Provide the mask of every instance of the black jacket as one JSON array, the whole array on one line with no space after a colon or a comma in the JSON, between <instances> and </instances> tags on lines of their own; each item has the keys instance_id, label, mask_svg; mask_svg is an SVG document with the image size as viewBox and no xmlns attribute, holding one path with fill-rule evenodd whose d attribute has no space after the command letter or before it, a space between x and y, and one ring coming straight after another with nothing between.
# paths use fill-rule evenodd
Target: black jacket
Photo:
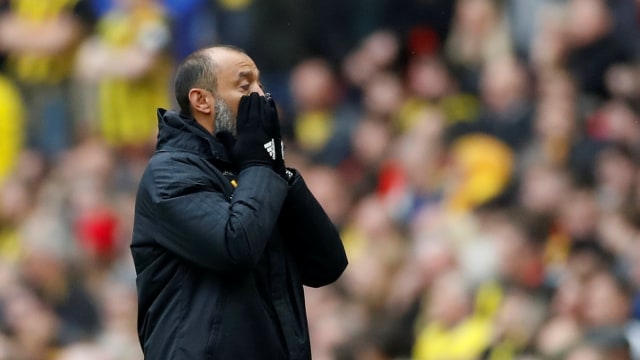
<instances>
[{"instance_id":1,"label":"black jacket","mask_svg":"<svg viewBox=\"0 0 640 360\"><path fill-rule=\"evenodd\" d=\"M160 108L158 145L141 179L136 201L133 237L131 248L136 270L139 306L138 323L139 337L146 359L310 359L310 348L302 284L317 287L336 281L348 263L343 246L335 228L298 174L289 183L269 168L258 166L249 167L237 174L228 160L225 147L192 119Z\"/></svg>"}]
</instances>

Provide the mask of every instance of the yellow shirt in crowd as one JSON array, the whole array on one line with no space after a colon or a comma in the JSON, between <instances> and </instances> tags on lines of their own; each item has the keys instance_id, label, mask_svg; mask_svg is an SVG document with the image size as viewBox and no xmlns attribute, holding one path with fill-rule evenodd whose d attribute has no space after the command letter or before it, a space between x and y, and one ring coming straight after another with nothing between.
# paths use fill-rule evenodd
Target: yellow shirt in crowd
<instances>
[{"instance_id":1,"label":"yellow shirt in crowd","mask_svg":"<svg viewBox=\"0 0 640 360\"><path fill-rule=\"evenodd\" d=\"M103 79L99 86L100 118L102 134L107 141L116 146L143 144L153 139L157 128L156 108L161 107L168 107L170 103L168 90L169 86L170 67L168 61L164 58L162 53L158 53L158 57L150 71L142 77L134 79L111 77ZM165 32L166 28L163 12L157 7L151 6L141 6L129 12L114 11L106 15L98 24L98 34L101 40L116 49L122 49L132 46L147 46L146 42L151 42L153 47L164 40L154 38L160 36Z\"/></svg>"},{"instance_id":2,"label":"yellow shirt in crowd","mask_svg":"<svg viewBox=\"0 0 640 360\"><path fill-rule=\"evenodd\" d=\"M20 96L18 91L12 83L6 78L0 75L0 187L15 168L19 154L22 148L23 140L23 134L24 110ZM16 261L20 253L20 240L15 229L11 228L0 228L0 259L3 261Z\"/></svg>"},{"instance_id":3,"label":"yellow shirt in crowd","mask_svg":"<svg viewBox=\"0 0 640 360\"><path fill-rule=\"evenodd\" d=\"M11 173L15 166L20 151L22 146L23 138L22 127L23 129L24 111L19 92L11 82L6 78L0 75L0 184L2 184L3 180Z\"/></svg>"},{"instance_id":4,"label":"yellow shirt in crowd","mask_svg":"<svg viewBox=\"0 0 640 360\"><path fill-rule=\"evenodd\" d=\"M437 323L429 323L418 335L414 350L413 358L423 360L468 360L477 358L489 345L492 332L491 322L484 318L470 317L454 327L448 329Z\"/></svg>"},{"instance_id":5,"label":"yellow shirt in crowd","mask_svg":"<svg viewBox=\"0 0 640 360\"><path fill-rule=\"evenodd\" d=\"M18 79L26 83L43 84L55 84L67 78L71 73L73 65L74 48L71 48L66 51L50 55L24 53L18 54L11 54L8 59L8 64L10 72ZM10 0L10 9L21 19L32 23L36 28L42 24L55 19L62 14L71 12L79 0Z\"/></svg>"}]
</instances>

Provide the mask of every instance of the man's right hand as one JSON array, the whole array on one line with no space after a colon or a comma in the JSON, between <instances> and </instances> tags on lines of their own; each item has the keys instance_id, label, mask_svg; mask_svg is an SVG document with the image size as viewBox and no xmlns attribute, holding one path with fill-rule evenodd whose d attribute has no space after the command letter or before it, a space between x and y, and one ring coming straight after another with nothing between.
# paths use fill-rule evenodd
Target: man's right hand
<instances>
[{"instance_id":1,"label":"man's right hand","mask_svg":"<svg viewBox=\"0 0 640 360\"><path fill-rule=\"evenodd\" d=\"M268 166L275 170L278 157L276 153L276 146L280 146L280 138L279 127L276 129L271 123L274 119L271 107L265 98L254 92L247 96L242 97L239 104L237 120L237 140L231 152L232 159L241 170L247 167L257 165Z\"/></svg>"}]
</instances>

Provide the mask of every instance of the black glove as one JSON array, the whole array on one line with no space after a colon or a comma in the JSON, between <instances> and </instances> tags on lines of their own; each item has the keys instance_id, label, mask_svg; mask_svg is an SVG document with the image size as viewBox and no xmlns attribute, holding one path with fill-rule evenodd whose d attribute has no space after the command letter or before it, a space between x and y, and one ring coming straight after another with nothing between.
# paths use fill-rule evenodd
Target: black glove
<instances>
[{"instance_id":1,"label":"black glove","mask_svg":"<svg viewBox=\"0 0 640 360\"><path fill-rule=\"evenodd\" d=\"M234 162L241 170L247 167L256 165L267 166L276 170L277 154L277 148L281 147L276 145L276 136L280 137L279 128L279 124L275 126L272 112L271 105L267 104L265 97L261 97L258 93L252 93L248 96L243 96L240 101L238 110L237 123L237 132L236 141L231 151L231 156ZM277 114L274 120L277 121ZM284 177L284 173L280 174Z\"/></svg>"},{"instance_id":2,"label":"black glove","mask_svg":"<svg viewBox=\"0 0 640 360\"><path fill-rule=\"evenodd\" d=\"M284 158L284 144L282 140L279 118L275 102L270 94L266 94L265 97L267 102L268 116L266 124L267 131L274 140L275 144L275 151L274 170L286 179L290 177L286 173Z\"/></svg>"}]
</instances>

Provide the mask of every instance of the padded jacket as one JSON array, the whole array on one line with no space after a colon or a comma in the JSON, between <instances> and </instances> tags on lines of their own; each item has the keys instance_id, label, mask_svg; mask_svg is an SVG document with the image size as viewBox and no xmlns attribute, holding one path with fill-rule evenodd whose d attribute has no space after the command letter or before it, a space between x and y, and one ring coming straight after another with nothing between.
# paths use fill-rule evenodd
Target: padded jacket
<instances>
[{"instance_id":1,"label":"padded jacket","mask_svg":"<svg viewBox=\"0 0 640 360\"><path fill-rule=\"evenodd\" d=\"M334 282L348 265L345 251L336 229L297 173L288 182L265 166L251 166L237 173L229 160L225 146L192 119L176 112L158 109L159 130L156 150L142 176L137 195L131 250L137 275L138 311L138 332L145 359L311 359L303 290L303 285L318 287Z\"/></svg>"}]
</instances>

